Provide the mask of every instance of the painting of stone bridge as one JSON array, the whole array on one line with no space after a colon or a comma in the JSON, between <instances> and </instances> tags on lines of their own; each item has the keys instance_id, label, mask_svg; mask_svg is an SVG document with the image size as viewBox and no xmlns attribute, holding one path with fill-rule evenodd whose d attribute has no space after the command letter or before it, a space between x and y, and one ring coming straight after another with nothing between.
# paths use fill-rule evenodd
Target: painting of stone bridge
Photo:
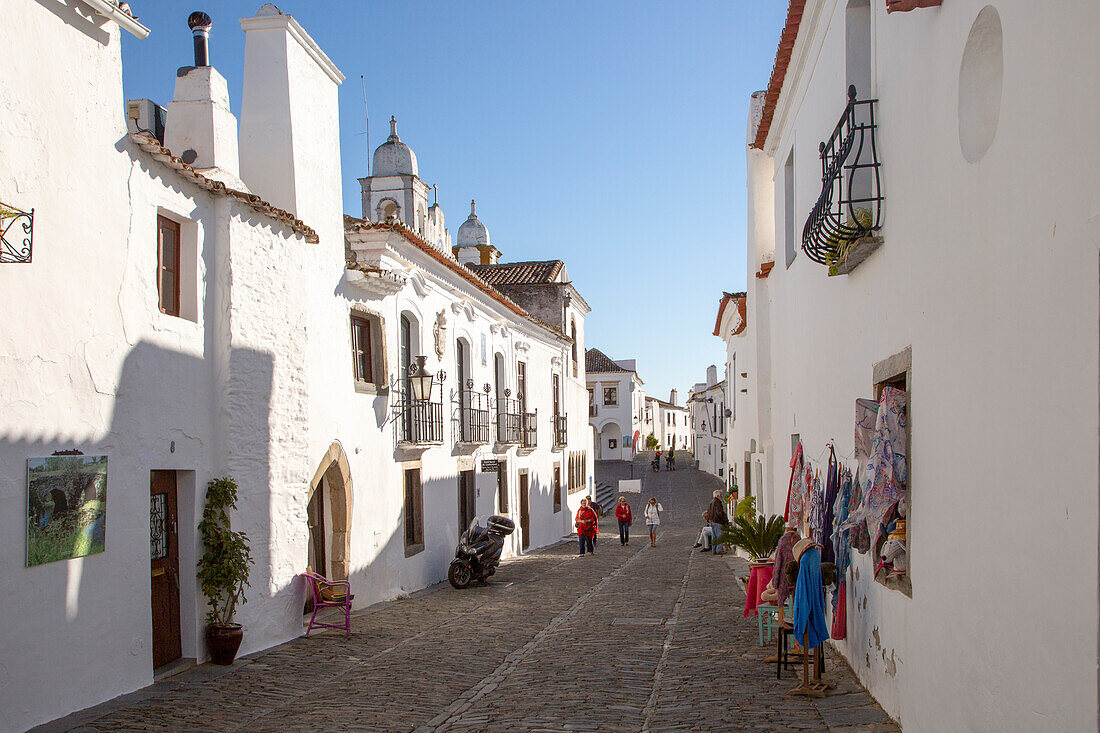
<instances>
[{"instance_id":1,"label":"painting of stone bridge","mask_svg":"<svg viewBox=\"0 0 1100 733\"><path fill-rule=\"evenodd\" d=\"M27 567L103 552L105 547L107 456L64 455L28 459L28 522Z\"/></svg>"}]
</instances>

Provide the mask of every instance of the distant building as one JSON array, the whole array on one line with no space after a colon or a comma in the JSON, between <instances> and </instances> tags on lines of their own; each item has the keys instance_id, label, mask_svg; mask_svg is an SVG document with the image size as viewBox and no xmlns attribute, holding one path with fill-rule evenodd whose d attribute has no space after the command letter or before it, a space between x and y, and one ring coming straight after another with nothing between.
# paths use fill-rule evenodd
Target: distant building
<instances>
[{"instance_id":1,"label":"distant building","mask_svg":"<svg viewBox=\"0 0 1100 733\"><path fill-rule=\"evenodd\" d=\"M694 443L693 436L690 426L689 410L687 406L676 404L677 392L674 388L670 394L670 400L666 401L647 395L645 399L645 426L642 437L643 447L649 435L654 436L661 450L676 449L690 452Z\"/></svg>"},{"instance_id":2,"label":"distant building","mask_svg":"<svg viewBox=\"0 0 1100 733\"><path fill-rule=\"evenodd\" d=\"M712 365L707 369L705 382L696 383L689 392L688 404L695 448L695 457L699 464L699 469L725 480L728 474L726 462L727 430L727 407L726 380L718 380L716 366Z\"/></svg>"},{"instance_id":3,"label":"distant building","mask_svg":"<svg viewBox=\"0 0 1100 733\"><path fill-rule=\"evenodd\" d=\"M644 415L645 403L644 384L637 373L635 359L614 361L596 348L587 349L585 357L585 368L589 402L589 423L593 432L596 447L595 456L597 460L631 460L634 452L644 450L645 430ZM634 445L635 436L642 441L639 446Z\"/></svg>"}]
</instances>

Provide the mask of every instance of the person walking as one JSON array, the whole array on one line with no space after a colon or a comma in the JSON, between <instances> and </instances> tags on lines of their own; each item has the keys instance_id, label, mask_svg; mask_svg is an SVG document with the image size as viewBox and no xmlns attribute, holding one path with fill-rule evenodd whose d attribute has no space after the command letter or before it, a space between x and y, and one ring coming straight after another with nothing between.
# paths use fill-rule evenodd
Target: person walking
<instances>
[{"instance_id":1,"label":"person walking","mask_svg":"<svg viewBox=\"0 0 1100 733\"><path fill-rule=\"evenodd\" d=\"M669 471L675 471L675 451L674 446L670 446L669 450L666 457L666 466Z\"/></svg>"},{"instance_id":2,"label":"person walking","mask_svg":"<svg viewBox=\"0 0 1100 733\"><path fill-rule=\"evenodd\" d=\"M575 519L575 526L577 530L579 545L579 555L583 557L587 553L594 554L594 539L598 531L597 514L590 508L588 498L581 499L581 505L577 512Z\"/></svg>"},{"instance_id":3,"label":"person walking","mask_svg":"<svg viewBox=\"0 0 1100 733\"><path fill-rule=\"evenodd\" d=\"M658 503L656 497L651 497L644 511L645 521L649 532L651 543L651 547L656 545L656 530L660 523L660 513L664 508Z\"/></svg>"},{"instance_id":4,"label":"person walking","mask_svg":"<svg viewBox=\"0 0 1100 733\"><path fill-rule=\"evenodd\" d=\"M713 493L713 498L707 510L711 526L712 535L711 542L711 549L714 554L718 554L718 549L721 543L717 540L725 528L730 523L727 515L725 503L722 498L723 494L722 490L715 490Z\"/></svg>"},{"instance_id":5,"label":"person walking","mask_svg":"<svg viewBox=\"0 0 1100 733\"><path fill-rule=\"evenodd\" d=\"M624 546L629 544L629 529L632 523L632 516L631 509L625 497L620 497L615 513L618 520L618 524L620 536L620 543Z\"/></svg>"}]
</instances>

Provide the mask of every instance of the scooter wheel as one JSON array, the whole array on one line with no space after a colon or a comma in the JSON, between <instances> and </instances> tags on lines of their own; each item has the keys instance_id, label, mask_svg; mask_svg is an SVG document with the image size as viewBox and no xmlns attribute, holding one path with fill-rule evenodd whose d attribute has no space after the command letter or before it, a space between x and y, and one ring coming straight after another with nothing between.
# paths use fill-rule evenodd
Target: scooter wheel
<instances>
[{"instance_id":1,"label":"scooter wheel","mask_svg":"<svg viewBox=\"0 0 1100 733\"><path fill-rule=\"evenodd\" d=\"M473 575L471 568L465 563L455 561L450 564L448 575L448 580L453 587L457 589L463 589L467 587L472 583Z\"/></svg>"}]
</instances>

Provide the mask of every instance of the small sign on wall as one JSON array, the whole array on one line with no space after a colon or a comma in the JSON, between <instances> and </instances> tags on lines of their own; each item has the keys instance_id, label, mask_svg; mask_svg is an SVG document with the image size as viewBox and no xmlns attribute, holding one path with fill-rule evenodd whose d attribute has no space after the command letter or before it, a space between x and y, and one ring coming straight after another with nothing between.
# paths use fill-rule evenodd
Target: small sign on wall
<instances>
[{"instance_id":1,"label":"small sign on wall","mask_svg":"<svg viewBox=\"0 0 1100 733\"><path fill-rule=\"evenodd\" d=\"M484 473L498 472L500 465L499 460L495 459L483 459L481 462L481 471Z\"/></svg>"}]
</instances>

